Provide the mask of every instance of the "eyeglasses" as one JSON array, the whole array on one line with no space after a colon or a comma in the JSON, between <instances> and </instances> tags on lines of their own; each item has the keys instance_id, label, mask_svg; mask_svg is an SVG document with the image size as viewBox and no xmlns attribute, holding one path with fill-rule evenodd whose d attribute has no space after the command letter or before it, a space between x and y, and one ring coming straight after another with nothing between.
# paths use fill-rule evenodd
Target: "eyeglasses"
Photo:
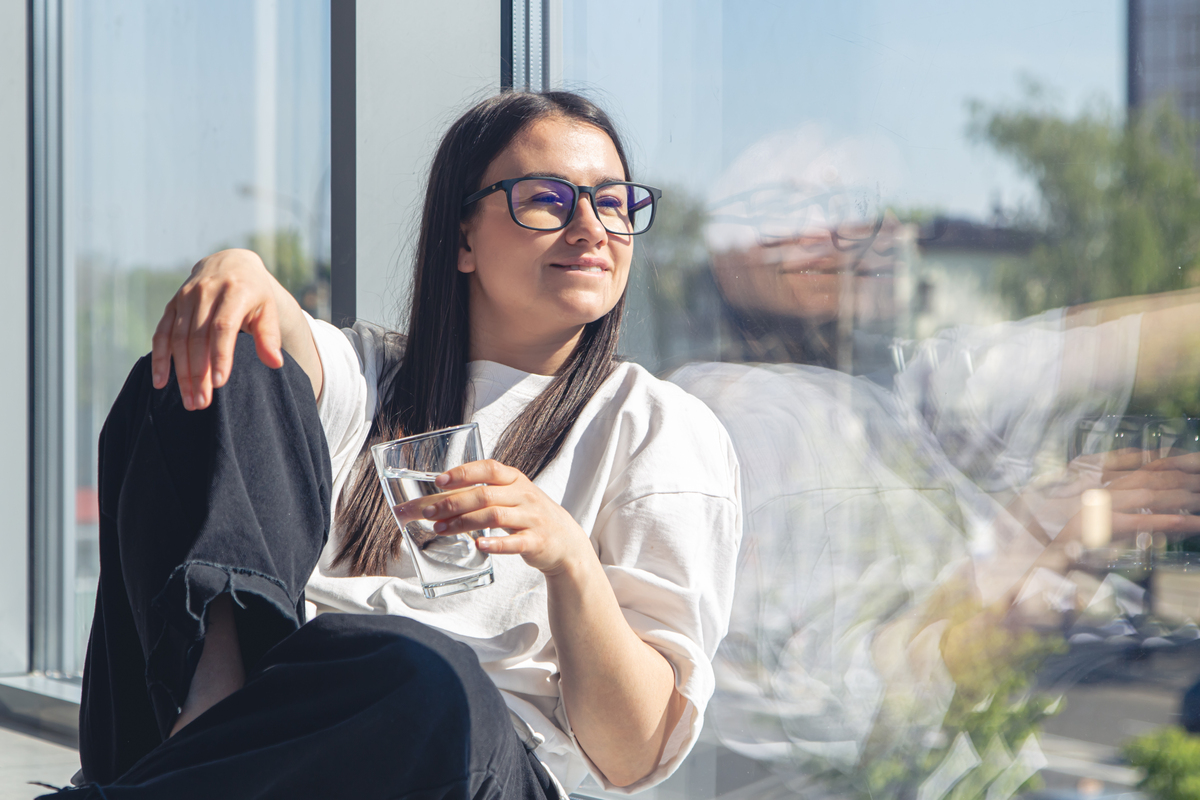
<instances>
[{"instance_id":1,"label":"eyeglasses","mask_svg":"<svg viewBox=\"0 0 1200 800\"><path fill-rule=\"evenodd\" d=\"M877 190L853 187L810 191L787 182L762 186L727 197L710 210L710 221L746 225L755 228L760 244L766 246L794 243L808 232L828 233L835 248L845 251L872 245L881 232L886 208Z\"/></svg>"},{"instance_id":2,"label":"eyeglasses","mask_svg":"<svg viewBox=\"0 0 1200 800\"><path fill-rule=\"evenodd\" d=\"M605 230L615 235L634 235L646 232L653 222L657 202L662 196L661 190L640 184L612 181L593 186L578 186L564 179L527 177L504 180L482 189L466 197L462 203L465 207L497 191L505 191L511 217L520 227L540 231L554 231L563 229L572 222L581 194L589 194L595 213Z\"/></svg>"}]
</instances>

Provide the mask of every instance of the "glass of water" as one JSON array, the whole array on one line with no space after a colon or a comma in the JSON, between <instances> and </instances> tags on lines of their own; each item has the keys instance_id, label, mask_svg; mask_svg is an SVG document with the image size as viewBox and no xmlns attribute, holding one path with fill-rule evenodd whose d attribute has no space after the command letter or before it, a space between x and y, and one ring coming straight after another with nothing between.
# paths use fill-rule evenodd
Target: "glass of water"
<instances>
[{"instance_id":1,"label":"glass of water","mask_svg":"<svg viewBox=\"0 0 1200 800\"><path fill-rule=\"evenodd\" d=\"M469 423L371 446L371 451L387 500L391 507L422 497L434 502L447 493L435 484L436 477L451 468L485 458L477 424ZM400 525L406 544L411 555L425 596L433 598L459 593L491 584L494 579L490 556L475 546L475 538L491 535L487 529L461 534L439 535L433 531L434 521L420 518Z\"/></svg>"}]
</instances>

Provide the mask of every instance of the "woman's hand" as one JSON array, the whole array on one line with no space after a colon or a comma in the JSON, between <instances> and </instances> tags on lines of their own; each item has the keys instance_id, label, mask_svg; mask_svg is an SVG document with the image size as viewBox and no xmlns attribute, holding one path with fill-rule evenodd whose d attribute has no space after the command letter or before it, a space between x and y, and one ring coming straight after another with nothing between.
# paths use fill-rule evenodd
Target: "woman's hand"
<instances>
[{"instance_id":1,"label":"woman's hand","mask_svg":"<svg viewBox=\"0 0 1200 800\"><path fill-rule=\"evenodd\" d=\"M1143 464L1142 450L1121 450L1110 454L1105 460L1102 478L1104 486L1111 494L1113 507L1113 535L1119 538L1131 537L1142 531L1154 531L1173 537L1200 534L1200 453L1189 453L1166 457Z\"/></svg>"},{"instance_id":2,"label":"woman's hand","mask_svg":"<svg viewBox=\"0 0 1200 800\"><path fill-rule=\"evenodd\" d=\"M481 537L475 541L480 549L491 554L520 554L529 565L548 575L559 574L570 562L595 556L587 536L570 514L518 470L493 460L472 462L452 469L436 478L438 487L448 494L422 498L397 506L396 511L401 519L427 518L435 521L434 532L446 535L464 533L490 528L501 528L510 532L507 537Z\"/></svg>"},{"instance_id":3,"label":"woman's hand","mask_svg":"<svg viewBox=\"0 0 1200 800\"><path fill-rule=\"evenodd\" d=\"M258 255L246 249L224 250L202 259L193 267L191 275L167 304L153 336L152 361L153 385L160 390L167 385L172 359L185 408L195 411L209 406L213 390L224 385L231 372L237 334L242 330L254 336L258 357L269 367L282 368L284 348L298 361L312 380L315 396L320 394L322 377L320 363L307 322L298 304L268 271Z\"/></svg>"}]
</instances>

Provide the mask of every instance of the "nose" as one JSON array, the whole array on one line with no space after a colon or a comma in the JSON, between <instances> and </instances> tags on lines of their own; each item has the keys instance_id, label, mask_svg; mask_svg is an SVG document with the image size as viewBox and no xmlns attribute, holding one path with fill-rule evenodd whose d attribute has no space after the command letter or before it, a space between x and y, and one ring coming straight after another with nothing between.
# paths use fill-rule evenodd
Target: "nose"
<instances>
[{"instance_id":1,"label":"nose","mask_svg":"<svg viewBox=\"0 0 1200 800\"><path fill-rule=\"evenodd\" d=\"M590 195L581 192L573 217L566 230L569 241L583 243L602 243L607 239L608 233L601 222L595 209L594 198Z\"/></svg>"}]
</instances>

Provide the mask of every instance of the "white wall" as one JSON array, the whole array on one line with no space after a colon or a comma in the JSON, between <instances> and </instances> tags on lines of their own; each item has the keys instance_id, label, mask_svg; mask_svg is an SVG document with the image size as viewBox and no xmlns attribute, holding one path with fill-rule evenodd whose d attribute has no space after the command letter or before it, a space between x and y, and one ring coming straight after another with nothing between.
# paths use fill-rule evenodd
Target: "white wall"
<instances>
[{"instance_id":1,"label":"white wall","mask_svg":"<svg viewBox=\"0 0 1200 800\"><path fill-rule=\"evenodd\" d=\"M7 298L0 319L0 370L5 388L0 394L0 585L0 675L28 672L28 538L29 485L28 480L28 217L27 3L22 0L0 0L0 282Z\"/></svg>"},{"instance_id":2,"label":"white wall","mask_svg":"<svg viewBox=\"0 0 1200 800\"><path fill-rule=\"evenodd\" d=\"M410 263L428 166L441 135L452 121L473 102L499 90L500 38L500 4L493 0L457 0L452 3L431 3L414 0L358 0L356 8L356 174L357 234L356 239L357 317L389 325L397 324L401 300L406 296L411 270Z\"/></svg>"}]
</instances>

